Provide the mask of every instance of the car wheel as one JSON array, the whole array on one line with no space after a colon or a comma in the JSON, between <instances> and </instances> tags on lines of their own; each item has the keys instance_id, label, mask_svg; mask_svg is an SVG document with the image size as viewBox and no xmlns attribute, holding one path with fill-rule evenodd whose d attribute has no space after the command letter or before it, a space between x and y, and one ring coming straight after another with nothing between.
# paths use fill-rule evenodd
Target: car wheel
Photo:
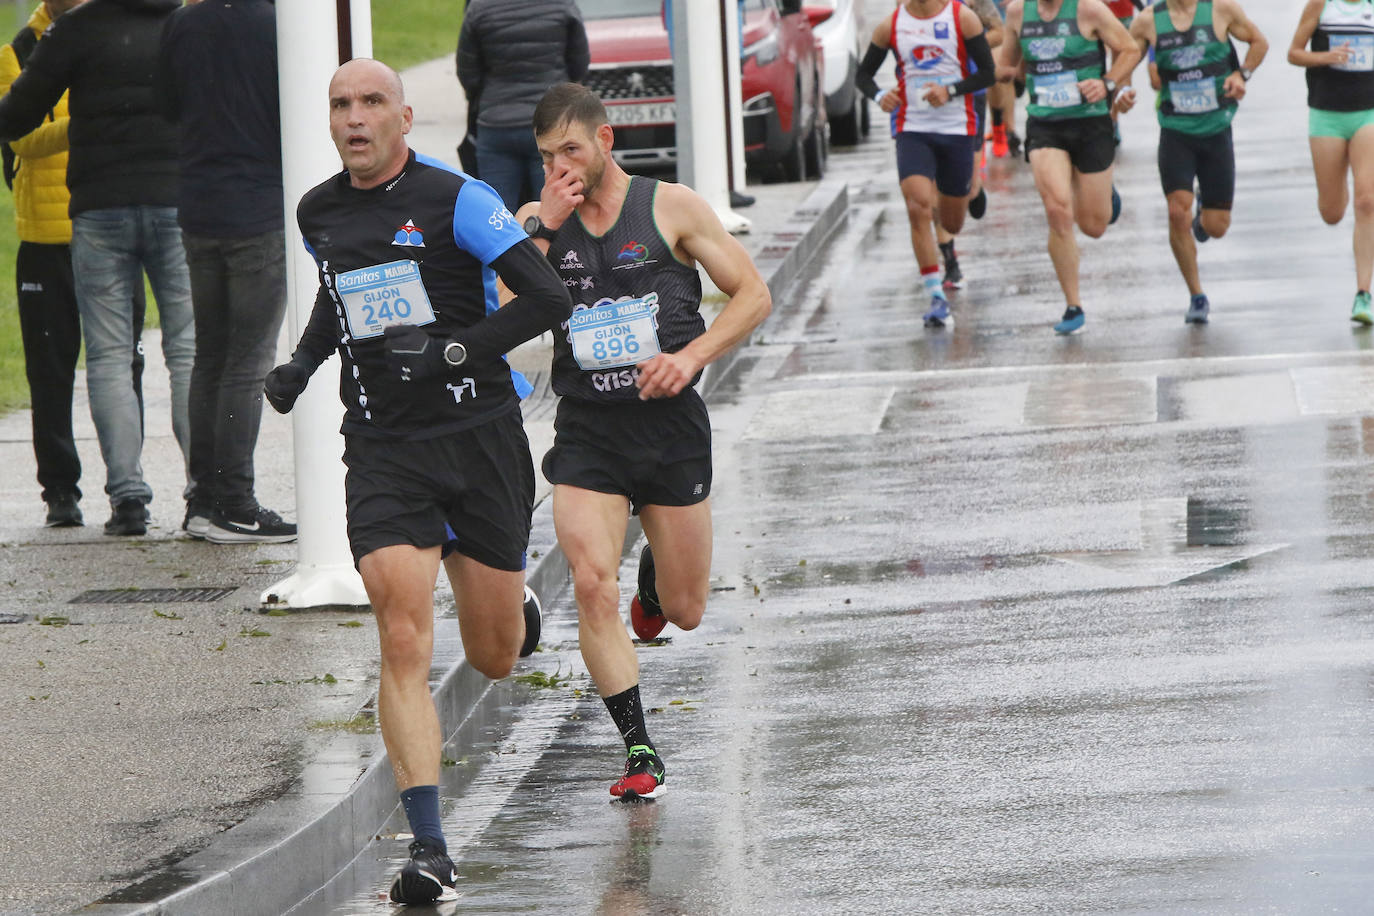
<instances>
[{"instance_id":1,"label":"car wheel","mask_svg":"<svg viewBox=\"0 0 1374 916\"><path fill-rule=\"evenodd\" d=\"M838 145L856 145L867 130L867 119L866 100L856 90L851 108L846 112L831 122L831 135L834 142Z\"/></svg>"},{"instance_id":2,"label":"car wheel","mask_svg":"<svg viewBox=\"0 0 1374 916\"><path fill-rule=\"evenodd\" d=\"M801 181L806 178L806 152L804 138L800 137L794 139L788 150L780 160L779 164L783 180L791 182Z\"/></svg>"},{"instance_id":3,"label":"car wheel","mask_svg":"<svg viewBox=\"0 0 1374 916\"><path fill-rule=\"evenodd\" d=\"M827 154L827 141L824 123L817 121L813 125L804 146L807 177L811 179L819 179L823 177L825 170Z\"/></svg>"}]
</instances>

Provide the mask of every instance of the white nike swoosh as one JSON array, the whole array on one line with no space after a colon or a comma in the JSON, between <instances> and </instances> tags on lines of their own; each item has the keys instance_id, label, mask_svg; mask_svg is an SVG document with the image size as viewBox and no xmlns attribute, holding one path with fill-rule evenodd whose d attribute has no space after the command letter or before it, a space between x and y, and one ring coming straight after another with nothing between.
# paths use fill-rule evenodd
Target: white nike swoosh
<instances>
[{"instance_id":1,"label":"white nike swoosh","mask_svg":"<svg viewBox=\"0 0 1374 916\"><path fill-rule=\"evenodd\" d=\"M236 523L230 523L233 527L248 531L254 531L258 530L260 526L260 522L255 519L252 525Z\"/></svg>"}]
</instances>

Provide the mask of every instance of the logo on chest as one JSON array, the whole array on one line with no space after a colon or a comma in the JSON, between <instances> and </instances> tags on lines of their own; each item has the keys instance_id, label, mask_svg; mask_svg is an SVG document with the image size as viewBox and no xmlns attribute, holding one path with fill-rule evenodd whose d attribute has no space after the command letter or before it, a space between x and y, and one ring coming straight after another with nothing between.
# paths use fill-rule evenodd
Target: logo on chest
<instances>
[{"instance_id":1,"label":"logo on chest","mask_svg":"<svg viewBox=\"0 0 1374 916\"><path fill-rule=\"evenodd\" d=\"M942 47L934 45L920 45L913 48L911 55L916 70L929 70L938 66L946 57L945 51Z\"/></svg>"},{"instance_id":2,"label":"logo on chest","mask_svg":"<svg viewBox=\"0 0 1374 916\"><path fill-rule=\"evenodd\" d=\"M616 265L612 267L612 270L634 269L656 263L656 259L650 259L648 249L644 244L632 240L623 245L616 255Z\"/></svg>"},{"instance_id":3,"label":"logo on chest","mask_svg":"<svg viewBox=\"0 0 1374 916\"><path fill-rule=\"evenodd\" d=\"M397 228L391 245L403 247L425 247L422 230L414 224L412 219L408 219L403 225Z\"/></svg>"}]
</instances>

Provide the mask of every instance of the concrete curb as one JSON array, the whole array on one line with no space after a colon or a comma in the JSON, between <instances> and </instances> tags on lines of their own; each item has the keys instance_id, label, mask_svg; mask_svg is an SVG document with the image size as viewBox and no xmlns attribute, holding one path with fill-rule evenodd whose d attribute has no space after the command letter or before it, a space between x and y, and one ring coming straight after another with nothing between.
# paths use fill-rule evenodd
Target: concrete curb
<instances>
[{"instance_id":1,"label":"concrete curb","mask_svg":"<svg viewBox=\"0 0 1374 916\"><path fill-rule=\"evenodd\" d=\"M243 916L287 912L345 870L365 849L398 808L392 770L379 735L343 736L333 739L309 763L291 790L196 853L145 880L74 912L102 916ZM779 311L789 290L848 218L848 185L842 182L824 182L794 211L790 229L774 232L755 259ZM502 700L492 683L465 664L456 619L436 620L434 672L442 672L433 694L447 742L466 740L495 714ZM529 584L542 596L553 597L565 587L570 571L554 535L551 499L536 506L530 542ZM731 373L742 346L706 368L699 388L705 397ZM638 526L634 519L625 549L632 550Z\"/></svg>"}]
</instances>

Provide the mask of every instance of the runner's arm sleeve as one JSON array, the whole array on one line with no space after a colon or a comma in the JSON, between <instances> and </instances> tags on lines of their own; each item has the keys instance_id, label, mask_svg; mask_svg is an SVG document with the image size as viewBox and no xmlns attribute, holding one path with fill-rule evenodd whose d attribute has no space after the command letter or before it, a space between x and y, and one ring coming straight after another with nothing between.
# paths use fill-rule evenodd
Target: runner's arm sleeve
<instances>
[{"instance_id":1,"label":"runner's arm sleeve","mask_svg":"<svg viewBox=\"0 0 1374 916\"><path fill-rule=\"evenodd\" d=\"M322 362L335 352L338 346L338 322L335 304L325 288L321 285L310 318L290 361L304 369L308 378Z\"/></svg>"},{"instance_id":2,"label":"runner's arm sleeve","mask_svg":"<svg viewBox=\"0 0 1374 916\"><path fill-rule=\"evenodd\" d=\"M856 76L856 85L866 97L876 102L882 94L874 78L881 67L888 53L887 49L870 42L863 59L860 63Z\"/></svg>"},{"instance_id":3,"label":"runner's arm sleeve","mask_svg":"<svg viewBox=\"0 0 1374 916\"><path fill-rule=\"evenodd\" d=\"M571 297L559 276L533 241L526 239L512 246L491 262L491 266L515 297L473 325L454 334L452 339L463 345L470 359L489 359L503 355L521 343L533 338L565 321L573 311Z\"/></svg>"},{"instance_id":4,"label":"runner's arm sleeve","mask_svg":"<svg viewBox=\"0 0 1374 916\"><path fill-rule=\"evenodd\" d=\"M991 87L995 81L995 67L990 46L984 32L965 40L965 47L976 66L976 71L949 86L949 93L951 97L972 93Z\"/></svg>"}]
</instances>

